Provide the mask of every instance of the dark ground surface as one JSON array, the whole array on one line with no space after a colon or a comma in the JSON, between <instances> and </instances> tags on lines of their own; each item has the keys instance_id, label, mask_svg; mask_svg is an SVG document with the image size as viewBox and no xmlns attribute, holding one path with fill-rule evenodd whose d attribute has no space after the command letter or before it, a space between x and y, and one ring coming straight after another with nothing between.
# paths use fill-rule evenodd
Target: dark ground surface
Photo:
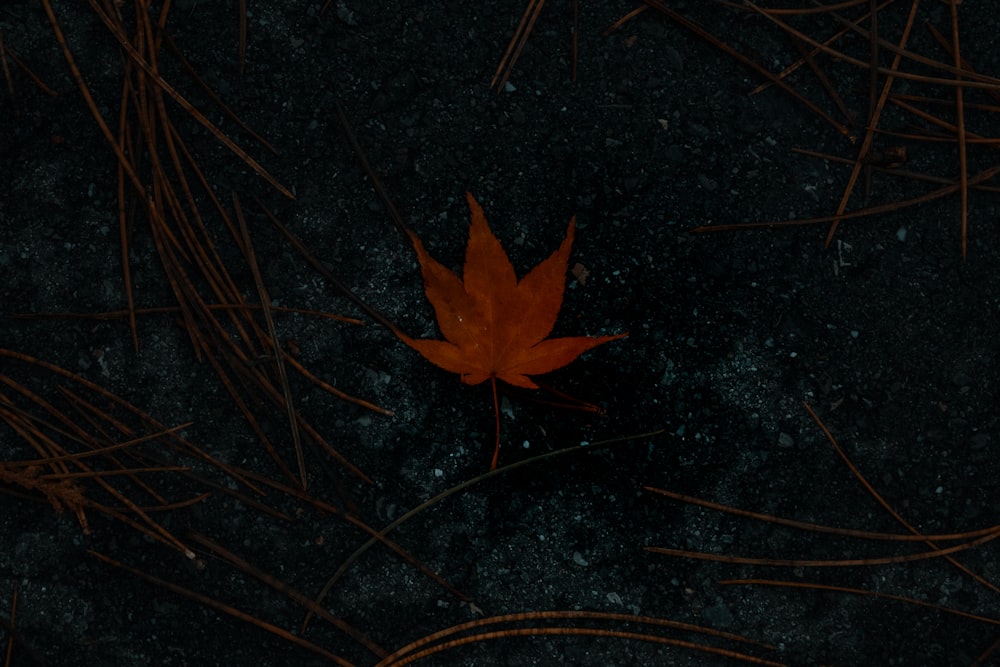
<instances>
[{"instance_id":1,"label":"dark ground surface","mask_svg":"<svg viewBox=\"0 0 1000 667\"><path fill-rule=\"evenodd\" d=\"M971 193L968 260L960 259L959 203L955 197L870 220L843 223L830 250L823 247L826 225L724 234L691 235L693 226L826 215L835 210L847 169L789 153L795 145L853 157L851 146L814 115L776 90L747 97L758 81L739 64L649 11L609 38L600 33L633 5L606 0L582 6L578 80L569 81L570 7L559 1L545 7L506 93L494 95L487 84L523 7L521 3L394 2L319 15L317 4L251 2L246 74L236 75L237 22L233 3L177 2L169 26L180 48L242 118L283 152L270 157L223 122L298 198L284 201L202 130L187 135L220 193L257 194L366 301L415 335L436 331L411 249L396 232L344 139L332 103L339 98L404 219L446 265L461 264L467 229L464 191L474 192L520 273L554 250L572 213L580 223L571 262L586 265L590 279L568 288L556 335L631 332L546 378L551 385L606 407L604 418L531 403L522 393L508 397L500 464L563 447L576 452L511 471L449 498L396 530L395 539L467 595L485 615L554 609L634 613L700 624L777 646L749 652L792 665L967 665L998 638L996 626L892 600L810 590L719 585L720 579L759 577L854 586L1000 619L999 597L940 559L884 566L772 568L688 560L643 551L650 545L770 558L866 558L927 550L781 528L652 496L646 484L762 512L843 527L903 533L841 462L801 404L808 400L867 478L908 521L925 533L959 532L994 525L1000 508L997 417L998 201L996 194ZM118 252L114 162L71 80L42 10L23 1L0 8L3 39L61 96L52 101L16 70L17 102L0 95L0 346L54 362L103 385L169 425L192 421L186 437L225 460L276 475L209 366L196 362L184 334L168 317L140 319L138 354L122 321L11 320L19 312L101 312L124 308ZM46 505L4 495L0 515L0 615L7 617L13 582L19 587L15 665L29 665L28 647L47 665L326 665L323 660L246 624L95 561L90 548L294 630L302 612L278 594L213 559L199 572L177 553L93 512L91 536ZM318 429L377 484L351 487L364 519L376 527L445 489L485 472L492 451L493 417L488 387L469 387L429 364L383 329L286 316L277 325L299 343L303 360L330 382L396 412L384 418L302 386L298 405ZM307 509L290 525L219 496L160 518L173 532L200 531L305 593L313 594L364 538L342 522ZM363 555L328 599L328 607L389 649L474 617L470 609L383 548ZM498 639L428 658L434 665L736 665L687 650L603 637ZM361 315L290 249L257 213L249 219L268 288L278 304ZM115 124L121 63L117 50L83 4L59 2L56 11L104 114ZM775 27L712 5L688 2L679 8L740 50L775 70L790 61L792 49ZM1000 72L999 21L991 3L965 2L961 10L963 51L980 73ZM172 304L152 243L140 225L132 252L139 306ZM956 147L913 143L907 168L956 178ZM316 624L308 638L359 664L375 662L350 639ZM929 186L876 174L871 203L916 196ZM921 24L925 18L948 33L947 6L924 3L913 47L944 60ZM997 549L988 543L959 559L996 582ZM34 453L7 427L0 429L0 459L26 459ZM165 76L222 122L184 75L170 66ZM867 85L866 74L830 65L842 91ZM659 430L663 433L590 450L577 445ZM972 173L992 162L980 148L969 153ZM317 470L311 493L337 498ZM26 366L4 359L0 371L24 379ZM33 379L42 396L56 396L55 379ZM827 105L810 75L795 84ZM863 111L867 93L847 93L850 107ZM901 11L883 13L892 40ZM825 35L832 30L817 19L799 24ZM665 635L699 642L698 636L664 629ZM243 272L247 297L256 300L251 277ZM969 128L996 137L994 123Z\"/></svg>"}]
</instances>

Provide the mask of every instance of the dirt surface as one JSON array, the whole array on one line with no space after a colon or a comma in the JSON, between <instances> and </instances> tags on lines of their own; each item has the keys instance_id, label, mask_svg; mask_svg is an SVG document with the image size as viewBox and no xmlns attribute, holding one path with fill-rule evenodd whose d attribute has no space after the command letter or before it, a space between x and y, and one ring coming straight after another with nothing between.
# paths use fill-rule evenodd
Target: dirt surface
<instances>
[{"instance_id":1,"label":"dirt surface","mask_svg":"<svg viewBox=\"0 0 1000 667\"><path fill-rule=\"evenodd\" d=\"M826 249L827 224L715 234L692 234L695 226L829 216L841 198L850 168L790 152L795 146L853 158L858 146L776 88L748 96L761 79L733 59L650 10L608 37L601 33L634 6L608 0L581 4L577 77L572 82L570 3L547 4L503 93L488 85L524 3L383 2L377 9L360 3L250 2L245 73L238 73L236 4L177 1L167 26L180 52L246 123L281 151L271 156L219 112L170 56L163 57L163 76L297 195L284 199L176 106L171 111L221 199L260 197L358 296L414 336L437 335L412 249L394 226L348 144L334 109L339 100L403 219L445 265L460 267L469 226L463 193L473 192L521 275L555 250L573 214L579 225L570 265L583 264L588 278L570 281L554 335L630 333L544 378L550 386L605 408L604 417L539 403L534 392L508 391L503 398L501 466L557 449L566 454L511 470L456 493L401 525L392 538L470 599L463 602L381 546L366 552L333 589L324 604L387 650L474 618L547 609L636 614L705 626L771 645L771 650L672 629L607 621L534 622L538 627L576 626L642 632L736 650L789 665L968 665L997 639L996 625L893 599L819 590L719 583L751 578L854 587L1000 619L999 596L941 558L883 565L769 567L698 560L645 551L646 546L775 559L864 559L927 552L928 544L865 540L782 527L653 495L645 485L806 522L885 533L907 533L855 478L802 404L810 404L863 474L894 509L923 534L957 533L992 526L1000 509L997 366L999 202L995 193L970 192L967 259L962 258L958 195L873 218L843 222ZM15 66L15 95L0 94L0 346L62 366L110 390L169 426L191 422L184 437L224 461L281 478L210 366L196 359L184 330L167 314L139 318L137 353L124 320L13 319L15 313L101 313L125 308L119 253L115 159L80 97L43 10L21 1L0 8L4 42L59 96L52 99ZM0 515L0 617L8 618L14 584L18 590L14 665L320 665L329 661L241 621L96 560L90 549L296 632L304 612L277 592L197 549L204 569L117 521L90 512L91 534L44 503L5 494ZM488 384L471 388L432 366L379 325L356 326L296 315L277 315L279 334L297 341L303 363L340 389L394 411L390 418L335 399L305 382L292 383L300 411L372 484L325 470L312 453L310 493L340 507L339 478L362 520L378 528L439 493L486 472L493 447L494 417ZM175 535L203 534L310 597L367 538L361 531L288 498L272 501L296 520L279 520L217 492L199 504L156 516ZM729 665L735 659L611 636L540 636L489 640L428 657L433 665ZM369 318L311 268L249 204L247 224L274 304ZM122 69L120 50L84 3L56 2L56 14L101 112L115 131ZM781 32L765 20L705 2L668 4L775 72L798 56ZM963 53L981 74L1000 71L1000 20L989 3L964 2L959 12ZM131 267L139 307L175 303L141 215L132 235ZM956 180L959 152L953 143L910 142L879 136L876 147L907 144L907 169ZM824 67L859 118L867 108L867 72L824 59ZM910 48L946 61L923 21L950 35L947 3L923 3ZM356 664L374 664L373 655L332 627L314 622L306 638ZM874 173L869 205L915 197L940 186ZM0 371L54 402L67 382L2 357ZM997 549L990 542L955 557L973 572L997 582ZM32 459L36 452L7 425L0 428L0 461ZM802 72L791 83L825 109L834 109L813 75ZM998 116L970 110L969 130L995 137ZM192 496L190 486L163 474L155 482L174 501ZM996 163L988 149L970 144L969 174ZM883 11L882 33L896 41L905 9ZM832 21L816 16L796 24L814 36L834 33ZM262 417L285 453L291 445L280 418ZM218 221L209 220L227 260L242 266ZM934 86L903 82L897 90L954 99ZM911 119L893 108L881 125L907 132ZM257 302L252 275L237 271L246 299ZM866 58L868 45L856 38L842 46ZM865 205L860 187L849 208Z\"/></svg>"}]
</instances>

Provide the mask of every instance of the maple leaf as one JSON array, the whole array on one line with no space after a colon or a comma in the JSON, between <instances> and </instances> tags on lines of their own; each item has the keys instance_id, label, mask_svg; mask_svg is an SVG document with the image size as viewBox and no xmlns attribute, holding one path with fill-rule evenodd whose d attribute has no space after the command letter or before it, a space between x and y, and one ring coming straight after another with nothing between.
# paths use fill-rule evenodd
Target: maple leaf
<instances>
[{"instance_id":1,"label":"maple leaf","mask_svg":"<svg viewBox=\"0 0 1000 667\"><path fill-rule=\"evenodd\" d=\"M397 331L398 336L432 363L448 371L460 374L463 383L473 385L489 380L493 383L494 405L497 416L497 445L491 469L496 467L499 444L499 414L496 395L496 379L518 387L535 389L539 387L529 376L543 374L565 366L587 350L627 335L623 334L595 337L548 338L555 324L563 299L569 255L574 237L574 219L570 220L565 238L558 249L519 280L502 246L489 227L481 207L471 194L466 193L471 215L470 233L462 279L431 257L416 234L409 233L420 263L426 295L434 308L440 330L445 340L415 339Z\"/></svg>"}]
</instances>

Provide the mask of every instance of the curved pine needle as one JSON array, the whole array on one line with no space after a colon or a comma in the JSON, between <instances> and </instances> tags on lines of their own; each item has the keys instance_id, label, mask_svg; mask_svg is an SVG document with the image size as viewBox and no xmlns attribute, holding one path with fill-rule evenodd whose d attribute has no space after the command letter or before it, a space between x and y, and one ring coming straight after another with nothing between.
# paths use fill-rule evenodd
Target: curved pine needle
<instances>
[{"instance_id":1,"label":"curved pine needle","mask_svg":"<svg viewBox=\"0 0 1000 667\"><path fill-rule=\"evenodd\" d=\"M727 657L750 663L779 667L783 664L736 651L649 633L588 627L550 627L537 625L517 628L500 628L443 641L447 638L467 631L517 622L526 623L555 620L591 620L641 624L702 634L721 639L754 645L767 650L777 650L774 646L734 634L696 625L652 617L627 614L554 610L510 614L475 620L453 626L427 635L401 648L378 663L375 667L399 667L443 651L478 642L516 637L537 636L597 636L636 640L675 646Z\"/></svg>"},{"instance_id":2,"label":"curved pine needle","mask_svg":"<svg viewBox=\"0 0 1000 667\"><path fill-rule=\"evenodd\" d=\"M268 574L206 536L199 534L192 534L188 536L191 541L210 551L237 569L278 591L297 604L301 605L332 625L336 627L380 658L386 656L388 652L373 641L365 634L342 619L337 617L321 606L313 602L310 598L279 579Z\"/></svg>"},{"instance_id":3,"label":"curved pine needle","mask_svg":"<svg viewBox=\"0 0 1000 667\"><path fill-rule=\"evenodd\" d=\"M902 526L914 535L922 535L919 531L898 514L867 480L856 467L837 442L833 435L807 402L802 402L805 408L814 421L819 427L838 455L871 496ZM974 572L949 555L948 550L941 550L941 555L944 555L950 564L982 585L997 593L1000 593L1000 587ZM937 544L929 538L923 541L932 549L937 550Z\"/></svg>"},{"instance_id":4,"label":"curved pine needle","mask_svg":"<svg viewBox=\"0 0 1000 667\"><path fill-rule=\"evenodd\" d=\"M800 521L742 509L663 489L645 486L645 490L685 503L729 514L812 532L832 534L870 540L902 542L925 541L929 539L939 541L968 540L1000 532L1000 524L995 525L972 531L932 535L920 535L878 532L844 528Z\"/></svg>"},{"instance_id":5,"label":"curved pine needle","mask_svg":"<svg viewBox=\"0 0 1000 667\"><path fill-rule=\"evenodd\" d=\"M350 566L381 539L383 539L400 525L446 498L494 477L511 472L521 467L576 452L607 446L625 441L646 438L662 433L661 429L654 431L595 442L584 447L555 450L494 469L445 490L403 514L378 532L378 537L374 536L355 551L344 561L319 592L315 600L318 604L322 602L340 578L346 573ZM306 629L311 618L307 614L302 625L302 633Z\"/></svg>"},{"instance_id":6,"label":"curved pine needle","mask_svg":"<svg viewBox=\"0 0 1000 667\"><path fill-rule=\"evenodd\" d=\"M914 598L850 587L806 582L763 579L734 579L718 581L719 585L736 585L769 586L791 588L797 588L837 592L897 601L927 608L940 612L993 625L1000 625L1000 620L970 613Z\"/></svg>"},{"instance_id":7,"label":"curved pine needle","mask_svg":"<svg viewBox=\"0 0 1000 667\"><path fill-rule=\"evenodd\" d=\"M251 624L263 630L313 653L342 667L355 667L351 662L303 638L280 627L253 616L234 607L207 596L154 576L95 551L88 549L88 553L104 563L125 571L141 579L186 598L191 599L205 606Z\"/></svg>"},{"instance_id":8,"label":"curved pine needle","mask_svg":"<svg viewBox=\"0 0 1000 667\"><path fill-rule=\"evenodd\" d=\"M370 536L377 542L381 542L394 553L460 600L467 602L469 598L434 572L417 558L364 522L356 517L353 512L342 510L308 494L295 487L288 486L264 476L250 471L240 471L246 476L259 482L259 484L299 499L320 511L340 518Z\"/></svg>"},{"instance_id":9,"label":"curved pine needle","mask_svg":"<svg viewBox=\"0 0 1000 667\"><path fill-rule=\"evenodd\" d=\"M828 13L842 10L861 5L869 4L871 0L847 0L838 3L814 7L788 8L767 8L761 7L761 9L771 14L778 15L792 15L797 16ZM732 5L736 8L740 5Z\"/></svg>"},{"instance_id":10,"label":"curved pine needle","mask_svg":"<svg viewBox=\"0 0 1000 667\"><path fill-rule=\"evenodd\" d=\"M1000 528L993 532L972 541L942 549L935 548L930 550L913 554L880 557L845 559L796 559L745 557L660 547L644 547L645 551L658 554L700 560L738 564L783 567L841 567L872 566L911 562L948 556L977 547L1000 537Z\"/></svg>"},{"instance_id":11,"label":"curved pine needle","mask_svg":"<svg viewBox=\"0 0 1000 667\"><path fill-rule=\"evenodd\" d=\"M551 636L575 636L606 637L618 639L628 639L678 647L729 658L748 663L776 667L786 667L786 663L771 661L735 651L652 634L594 628L554 627L545 628L519 628L481 633L449 641L403 657L378 663L379 667L400 667L441 652L462 646L487 641L520 637Z\"/></svg>"}]
</instances>

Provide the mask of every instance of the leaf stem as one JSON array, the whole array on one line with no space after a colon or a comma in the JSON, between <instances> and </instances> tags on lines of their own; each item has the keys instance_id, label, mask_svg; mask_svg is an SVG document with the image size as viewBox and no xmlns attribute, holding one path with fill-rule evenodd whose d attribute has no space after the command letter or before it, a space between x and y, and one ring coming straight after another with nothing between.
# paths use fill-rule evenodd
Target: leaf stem
<instances>
[{"instance_id":1,"label":"leaf stem","mask_svg":"<svg viewBox=\"0 0 1000 667\"><path fill-rule=\"evenodd\" d=\"M498 457L500 442L500 428L499 405L497 392L496 379L495 375L491 375L490 378L492 389L495 417L496 430L495 449L490 469L492 471L496 469L498 461Z\"/></svg>"}]
</instances>

